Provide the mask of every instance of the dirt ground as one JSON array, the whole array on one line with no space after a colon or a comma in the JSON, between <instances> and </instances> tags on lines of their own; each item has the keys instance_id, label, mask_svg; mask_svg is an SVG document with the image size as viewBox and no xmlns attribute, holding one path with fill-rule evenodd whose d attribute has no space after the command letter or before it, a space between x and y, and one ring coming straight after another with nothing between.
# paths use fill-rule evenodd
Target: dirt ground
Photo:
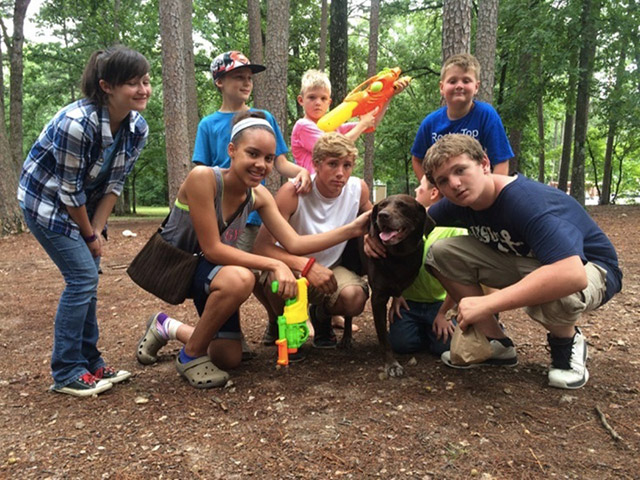
<instances>
[{"instance_id":1,"label":"dirt ground","mask_svg":"<svg viewBox=\"0 0 640 480\"><path fill-rule=\"evenodd\" d=\"M200 391L190 387L176 372L172 361L179 345L172 343L163 349L160 363L145 367L137 363L134 352L148 316L160 309L192 323L197 319L193 305L169 306L138 288L126 275L125 267L157 226L158 220L111 221L111 238L103 264L99 295L100 346L108 363L134 372L132 379L95 398L81 399L48 392L54 311L63 284L59 273L30 234L0 239L0 478L41 479L217 479L372 478L395 479L514 479L519 478L640 479L640 329L637 322L640 315L640 207L593 207L590 212L616 245L625 276L623 292L599 310L584 317L581 325L589 343L591 380L578 392L546 387L546 372L549 361L544 332L519 310L501 316L518 348L520 364L516 369L451 370L427 354L400 357L406 373L402 379L384 379L370 309L354 321L359 327L353 351L317 351L309 348L305 362L277 369L275 348L259 344L266 320L264 311L253 297L242 309L243 329L258 356L232 372L232 382L222 389ZM122 236L125 228L137 233L136 239Z\"/></svg>"}]
</instances>

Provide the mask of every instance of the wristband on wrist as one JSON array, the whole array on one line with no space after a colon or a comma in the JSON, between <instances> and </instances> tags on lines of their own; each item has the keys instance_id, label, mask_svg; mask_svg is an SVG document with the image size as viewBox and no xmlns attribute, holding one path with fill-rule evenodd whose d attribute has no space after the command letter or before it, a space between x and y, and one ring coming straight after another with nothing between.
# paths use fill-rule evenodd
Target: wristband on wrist
<instances>
[{"instance_id":1,"label":"wristband on wrist","mask_svg":"<svg viewBox=\"0 0 640 480\"><path fill-rule=\"evenodd\" d=\"M89 236L82 236L82 237L87 244L96 241L98 237L97 236L95 233L93 233Z\"/></svg>"},{"instance_id":2,"label":"wristband on wrist","mask_svg":"<svg viewBox=\"0 0 640 480\"><path fill-rule=\"evenodd\" d=\"M306 277L316 260L314 257L310 257L307 262L301 273L302 278L303 277Z\"/></svg>"}]
</instances>

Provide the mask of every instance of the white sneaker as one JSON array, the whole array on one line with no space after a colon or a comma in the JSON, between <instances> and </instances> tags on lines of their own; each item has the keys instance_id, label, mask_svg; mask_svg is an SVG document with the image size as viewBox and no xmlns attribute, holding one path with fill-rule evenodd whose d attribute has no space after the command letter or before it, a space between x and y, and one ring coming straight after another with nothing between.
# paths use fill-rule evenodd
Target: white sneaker
<instances>
[{"instance_id":1,"label":"white sneaker","mask_svg":"<svg viewBox=\"0 0 640 480\"><path fill-rule=\"evenodd\" d=\"M450 351L443 352L441 356L441 361L446 365L453 368L462 369L468 369L483 366L494 366L515 367L518 363L516 351L513 345L506 347L498 340L493 339L489 342L493 353L490 358L482 362L478 363L462 365L454 364L451 362Z\"/></svg>"},{"instance_id":2,"label":"white sneaker","mask_svg":"<svg viewBox=\"0 0 640 480\"><path fill-rule=\"evenodd\" d=\"M570 342L566 339L557 339L548 334L547 337L552 358L552 364L548 374L548 382L550 386L565 389L576 389L580 388L586 384L589 378L589 374L585 364L588 357L587 344L585 338L576 326L576 332Z\"/></svg>"}]
</instances>

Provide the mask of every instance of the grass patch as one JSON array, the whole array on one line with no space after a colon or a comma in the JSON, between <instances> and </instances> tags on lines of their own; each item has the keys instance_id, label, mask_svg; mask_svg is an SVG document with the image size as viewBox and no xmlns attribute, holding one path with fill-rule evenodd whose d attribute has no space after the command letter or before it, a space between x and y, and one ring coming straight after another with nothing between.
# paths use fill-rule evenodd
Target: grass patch
<instances>
[{"instance_id":1,"label":"grass patch","mask_svg":"<svg viewBox=\"0 0 640 480\"><path fill-rule=\"evenodd\" d=\"M136 206L136 214L129 214L121 216L112 216L110 220L123 220L132 219L151 218L149 219L156 218L163 219L169 212L169 206Z\"/></svg>"}]
</instances>

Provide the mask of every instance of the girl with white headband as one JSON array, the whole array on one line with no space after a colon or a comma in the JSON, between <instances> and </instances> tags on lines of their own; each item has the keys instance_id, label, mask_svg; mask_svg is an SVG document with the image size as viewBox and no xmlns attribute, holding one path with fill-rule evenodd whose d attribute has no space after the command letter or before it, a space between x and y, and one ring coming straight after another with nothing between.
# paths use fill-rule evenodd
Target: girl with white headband
<instances>
[{"instance_id":1,"label":"girl with white headband","mask_svg":"<svg viewBox=\"0 0 640 480\"><path fill-rule=\"evenodd\" d=\"M329 232L315 235L299 236L281 215L271 194L261 183L274 166L276 143L273 129L261 112L250 111L238 114L234 120L228 151L231 161L229 168L198 166L191 171L179 190L176 202L163 232L163 237L172 244L187 251L201 250L201 254L191 288L191 296L201 318L194 328L160 312L151 317L137 350L137 359L144 364L157 362L157 351L171 339L176 339L185 344L175 361L178 372L197 388L209 388L224 385L230 376L223 370L239 366L242 357L241 338L238 310L251 294L256 283L252 269L270 272L279 285L278 293L285 299L296 295L296 280L290 269L281 261L242 251L235 247L237 240L245 227L247 215L254 210L258 212L267 228L286 250L301 256L319 251L365 233L368 213L360 216L354 222Z\"/></svg>"}]
</instances>

